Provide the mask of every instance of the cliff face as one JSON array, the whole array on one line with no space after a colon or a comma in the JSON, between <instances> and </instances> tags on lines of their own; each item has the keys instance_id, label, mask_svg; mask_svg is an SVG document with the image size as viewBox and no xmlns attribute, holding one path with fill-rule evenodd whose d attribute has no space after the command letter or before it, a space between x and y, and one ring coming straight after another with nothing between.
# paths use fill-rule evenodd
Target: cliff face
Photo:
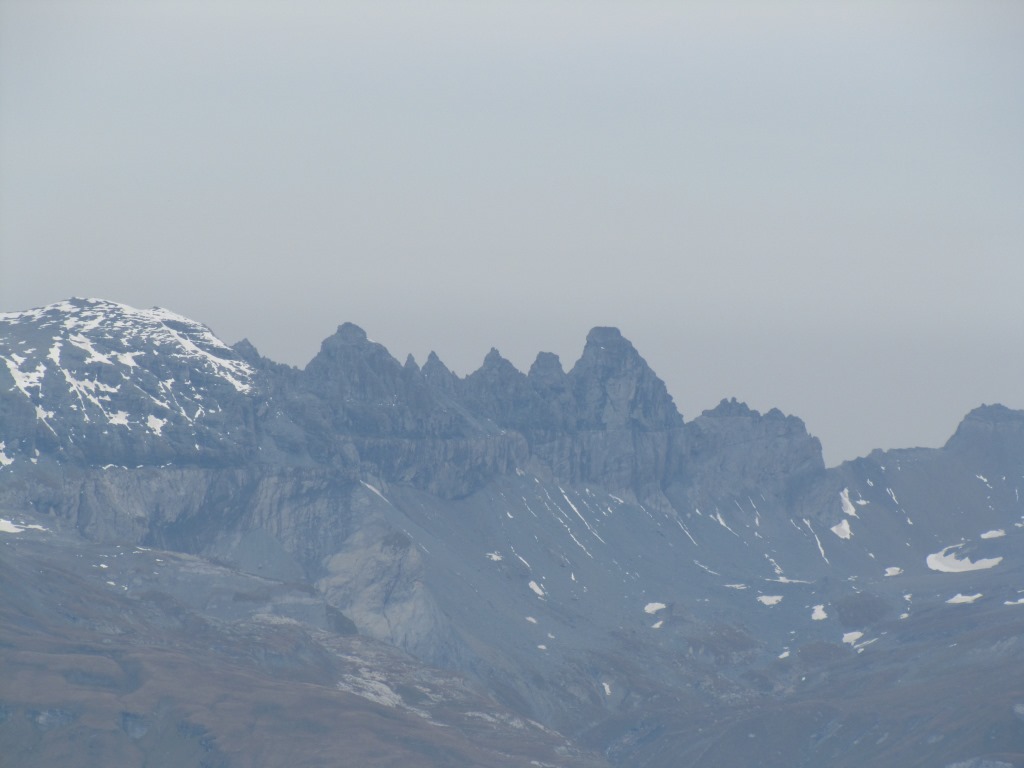
<instances>
[{"instance_id":1,"label":"cliff face","mask_svg":"<svg viewBox=\"0 0 1024 768\"><path fill-rule=\"evenodd\" d=\"M313 451L330 464L349 447L354 448L363 471L392 482L406 482L450 499L471 494L493 478L528 466L566 483L597 483L640 499L658 499L666 485L714 469L701 466L701 458L727 446L734 455L718 471L737 472L758 482L765 476L807 475L823 470L818 443L807 436L799 420L769 414L762 425L759 415L747 411L748 419L732 419L726 431L718 409L687 429L664 385L627 339L615 328L596 328L589 334L581 357L567 374L556 356L542 352L525 375L493 348L479 369L463 379L456 378L433 353L421 370L411 361L401 364L357 327L346 323L332 336L305 370L285 379L272 379L271 391L279 391L286 412L318 446Z\"/></svg>"}]
</instances>

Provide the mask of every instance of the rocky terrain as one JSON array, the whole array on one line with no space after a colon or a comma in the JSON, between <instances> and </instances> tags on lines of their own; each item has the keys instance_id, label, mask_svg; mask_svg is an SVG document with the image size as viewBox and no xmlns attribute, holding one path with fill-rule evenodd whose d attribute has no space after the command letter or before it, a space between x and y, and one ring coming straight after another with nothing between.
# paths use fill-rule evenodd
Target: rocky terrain
<instances>
[{"instance_id":1,"label":"rocky terrain","mask_svg":"<svg viewBox=\"0 0 1024 768\"><path fill-rule=\"evenodd\" d=\"M733 400L686 421L636 349L614 328L594 328L572 368L544 352L524 374L493 349L476 372L458 378L435 356L401 363L354 325L343 324L302 371L266 360L247 341L228 348L206 327L162 309L141 310L98 300L73 300L0 317L0 749L18 765L419 766L940 766L966 768L1024 766L1024 686L1019 677L1024 625L1024 414L992 404L970 412L943 448L879 452L828 470L801 420L774 410L762 415Z\"/></svg>"}]
</instances>

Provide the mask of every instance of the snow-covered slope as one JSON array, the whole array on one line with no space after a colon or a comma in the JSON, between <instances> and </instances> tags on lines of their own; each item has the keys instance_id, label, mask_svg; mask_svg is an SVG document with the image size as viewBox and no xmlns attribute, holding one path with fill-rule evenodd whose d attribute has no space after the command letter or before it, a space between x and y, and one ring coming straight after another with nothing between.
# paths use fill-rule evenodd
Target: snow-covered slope
<instances>
[{"instance_id":1,"label":"snow-covered slope","mask_svg":"<svg viewBox=\"0 0 1024 768\"><path fill-rule=\"evenodd\" d=\"M190 454L224 451L225 444L241 450L246 442L244 419L239 419L254 388L254 369L203 325L163 309L140 310L112 302L87 299L72 299L34 310L0 314L0 435L5 465L38 458L41 453L65 455L90 464L146 464Z\"/></svg>"}]
</instances>

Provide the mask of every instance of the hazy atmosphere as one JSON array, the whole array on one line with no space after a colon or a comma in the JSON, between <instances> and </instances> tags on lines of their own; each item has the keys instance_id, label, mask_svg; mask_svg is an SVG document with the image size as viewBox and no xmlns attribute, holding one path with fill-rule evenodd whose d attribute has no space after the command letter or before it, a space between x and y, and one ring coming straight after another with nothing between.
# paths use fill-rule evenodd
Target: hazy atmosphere
<instances>
[{"instance_id":1,"label":"hazy atmosphere","mask_svg":"<svg viewBox=\"0 0 1024 768\"><path fill-rule=\"evenodd\" d=\"M1024 408L1024 141L1024 4L1017 2L791 3L433 2L0 2L0 312L22 309L77 295L172 309L207 324L229 344L247 336L268 358L303 366L340 322L356 322L401 360L410 352L422 363L432 348L459 375L473 371L493 345L525 372L539 350L554 351L571 368L592 325L617 325L661 376L687 420L728 396L800 416L822 441L829 465L880 448L941 445L967 410L986 401Z\"/></svg>"}]
</instances>

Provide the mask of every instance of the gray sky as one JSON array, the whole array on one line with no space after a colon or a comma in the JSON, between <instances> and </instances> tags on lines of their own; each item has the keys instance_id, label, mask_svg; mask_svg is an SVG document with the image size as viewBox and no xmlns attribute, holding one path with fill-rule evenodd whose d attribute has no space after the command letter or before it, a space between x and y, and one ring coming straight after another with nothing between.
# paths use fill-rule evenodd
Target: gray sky
<instances>
[{"instance_id":1,"label":"gray sky","mask_svg":"<svg viewBox=\"0 0 1024 768\"><path fill-rule=\"evenodd\" d=\"M665 381L687 420L727 396L800 416L822 441L829 464L879 448L941 445L967 410L984 402L1024 405L1024 2L639 2L492 0L486 2L0 1L0 310L22 309L77 295L164 306L207 323L228 343L246 336L272 359L303 366L341 321L354 321L401 360L410 351L422 362L432 348L460 375L474 370L492 345L525 371L538 350L555 351L570 368L592 325L618 325Z\"/></svg>"}]
</instances>

